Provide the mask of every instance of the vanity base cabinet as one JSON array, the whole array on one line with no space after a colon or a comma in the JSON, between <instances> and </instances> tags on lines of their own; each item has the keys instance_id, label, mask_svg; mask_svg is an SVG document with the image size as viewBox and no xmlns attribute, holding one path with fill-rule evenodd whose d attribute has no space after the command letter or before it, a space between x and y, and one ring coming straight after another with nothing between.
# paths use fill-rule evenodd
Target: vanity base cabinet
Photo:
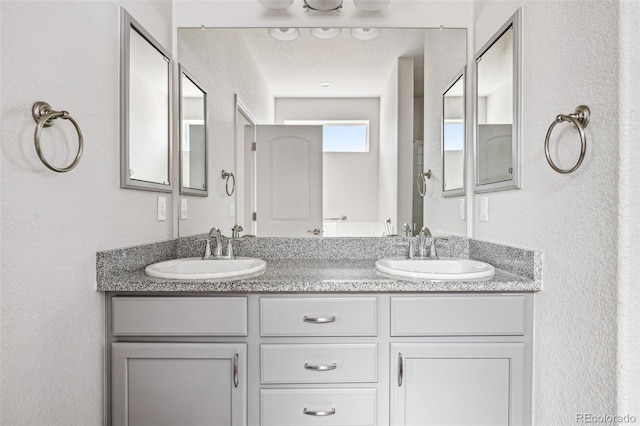
<instances>
[{"instance_id":1,"label":"vanity base cabinet","mask_svg":"<svg viewBox=\"0 0 640 426\"><path fill-rule=\"evenodd\" d=\"M127 343L112 343L112 380L113 396L112 425L197 426L205 425L226 426L246 425L246 379L241 372L246 372L246 344L192 343Z\"/></svg>"},{"instance_id":2,"label":"vanity base cabinet","mask_svg":"<svg viewBox=\"0 0 640 426\"><path fill-rule=\"evenodd\" d=\"M143 425L286 426L406 426L455 425L525 426L531 424L532 326L533 294L466 293L374 294L258 294L221 296L189 293L184 295L107 295L107 324L109 385L107 424L133 426Z\"/></svg>"},{"instance_id":3,"label":"vanity base cabinet","mask_svg":"<svg viewBox=\"0 0 640 426\"><path fill-rule=\"evenodd\" d=\"M391 347L392 374L391 407L391 424L395 426L409 425L432 426L450 425L491 426L521 425L525 423L525 371L524 367L525 347L523 343L393 343Z\"/></svg>"}]
</instances>

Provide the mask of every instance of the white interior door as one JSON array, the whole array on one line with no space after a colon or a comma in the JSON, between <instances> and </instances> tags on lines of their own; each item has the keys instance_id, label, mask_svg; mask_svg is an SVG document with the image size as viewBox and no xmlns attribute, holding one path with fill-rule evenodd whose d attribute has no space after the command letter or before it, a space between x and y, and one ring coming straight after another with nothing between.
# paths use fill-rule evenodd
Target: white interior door
<instances>
[{"instance_id":1,"label":"white interior door","mask_svg":"<svg viewBox=\"0 0 640 426\"><path fill-rule=\"evenodd\" d=\"M263 236L322 236L322 126L258 125L257 130L256 155L257 197L256 214L256 223L258 235Z\"/></svg>"}]
</instances>

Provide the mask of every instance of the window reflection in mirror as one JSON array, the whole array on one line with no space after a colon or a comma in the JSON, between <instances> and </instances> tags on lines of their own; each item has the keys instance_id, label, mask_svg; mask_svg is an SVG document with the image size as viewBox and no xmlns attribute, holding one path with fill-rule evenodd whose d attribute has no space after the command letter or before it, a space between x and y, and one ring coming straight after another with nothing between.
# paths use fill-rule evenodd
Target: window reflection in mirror
<instances>
[{"instance_id":1,"label":"window reflection in mirror","mask_svg":"<svg viewBox=\"0 0 640 426\"><path fill-rule=\"evenodd\" d=\"M465 77L464 70L458 74L454 80L443 93L443 113L442 136L443 175L442 182L443 182L442 195L446 196L464 195L465 157Z\"/></svg>"},{"instance_id":2,"label":"window reflection in mirror","mask_svg":"<svg viewBox=\"0 0 640 426\"><path fill-rule=\"evenodd\" d=\"M207 124L207 93L195 79L184 67L180 66L180 194L207 196Z\"/></svg>"},{"instance_id":3,"label":"window reflection in mirror","mask_svg":"<svg viewBox=\"0 0 640 426\"><path fill-rule=\"evenodd\" d=\"M476 55L476 91L475 95L476 117L475 127L476 179L475 192L484 192L520 188L522 172L521 125L521 85L520 81L521 69L521 10L519 9L495 34Z\"/></svg>"},{"instance_id":4,"label":"window reflection in mirror","mask_svg":"<svg viewBox=\"0 0 640 426\"><path fill-rule=\"evenodd\" d=\"M170 178L171 162L170 137L171 128L170 121L170 81L171 65L170 56L123 8L122 13L123 30L122 37L122 134L121 187L132 188L171 192Z\"/></svg>"}]
</instances>

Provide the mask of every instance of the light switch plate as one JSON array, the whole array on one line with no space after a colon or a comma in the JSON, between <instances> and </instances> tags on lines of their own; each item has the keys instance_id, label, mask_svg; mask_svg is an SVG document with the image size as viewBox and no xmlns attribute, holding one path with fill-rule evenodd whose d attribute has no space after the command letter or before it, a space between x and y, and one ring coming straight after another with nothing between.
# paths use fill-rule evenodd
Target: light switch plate
<instances>
[{"instance_id":1,"label":"light switch plate","mask_svg":"<svg viewBox=\"0 0 640 426\"><path fill-rule=\"evenodd\" d=\"M489 201L488 197L481 197L480 200L480 221L487 222L489 221L488 209L489 207Z\"/></svg>"},{"instance_id":2,"label":"light switch plate","mask_svg":"<svg viewBox=\"0 0 640 426\"><path fill-rule=\"evenodd\" d=\"M157 201L157 220L160 221L165 221L167 218L167 201L166 197L160 196L158 196Z\"/></svg>"},{"instance_id":3,"label":"light switch plate","mask_svg":"<svg viewBox=\"0 0 640 426\"><path fill-rule=\"evenodd\" d=\"M188 217L188 203L186 198L181 198L180 201L180 219L185 221Z\"/></svg>"}]
</instances>

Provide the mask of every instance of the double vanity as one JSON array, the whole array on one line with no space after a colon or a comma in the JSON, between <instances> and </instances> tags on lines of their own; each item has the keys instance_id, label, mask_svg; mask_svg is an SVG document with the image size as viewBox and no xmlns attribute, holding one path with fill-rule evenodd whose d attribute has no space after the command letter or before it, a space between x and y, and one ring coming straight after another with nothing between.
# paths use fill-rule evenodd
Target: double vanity
<instances>
[{"instance_id":1,"label":"double vanity","mask_svg":"<svg viewBox=\"0 0 640 426\"><path fill-rule=\"evenodd\" d=\"M191 237L161 243L97 253L98 289L106 293L108 389L107 402L111 425L201 425L407 425L472 424L510 425L531 424L532 293L541 289L541 253L463 238L452 238L440 245L441 260L405 260L412 238L250 238L234 241L234 253L241 258L253 258L245 268L266 268L237 277L183 280L152 277L143 271L150 265L173 265L172 273L193 272L192 266L216 263L197 259L177 262L188 269L177 268L174 260L201 257L204 243ZM394 276L398 273L422 273L405 264L443 262L448 258L460 259L458 264L495 266L492 278L465 280L415 278Z\"/></svg>"}]
</instances>

